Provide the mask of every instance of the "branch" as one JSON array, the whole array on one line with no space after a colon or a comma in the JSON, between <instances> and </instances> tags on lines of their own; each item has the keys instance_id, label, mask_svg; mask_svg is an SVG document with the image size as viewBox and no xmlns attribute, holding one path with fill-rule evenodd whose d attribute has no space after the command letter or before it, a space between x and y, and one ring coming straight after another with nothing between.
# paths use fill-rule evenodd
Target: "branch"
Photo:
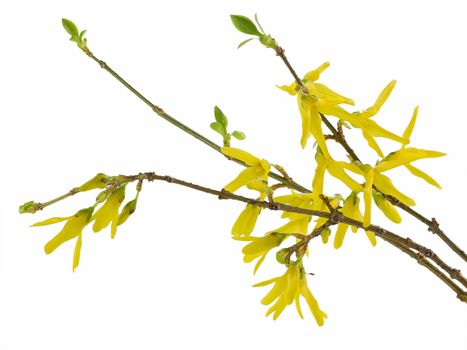
<instances>
[{"instance_id":1,"label":"branch","mask_svg":"<svg viewBox=\"0 0 467 350\"><path fill-rule=\"evenodd\" d=\"M460 271L452 268L443 261L431 250L419 244L408 238L404 238L398 235L376 225L371 225L365 228L362 222L355 220L345 216L336 209L332 208L329 201L324 195L320 198L331 208L330 212L325 212L307 209L276 202L263 201L238 195L224 190L216 190L169 176L158 175L152 172L129 176L121 175L117 177L129 182L146 180L153 181L157 180L175 184L202 192L217 196L220 199L231 199L271 210L277 210L327 218L326 223L303 239L307 244L313 238L321 234L323 230L333 225L340 223L351 225L369 231L374 232L376 235L417 260L420 264L424 266L452 289L461 301L467 302L467 292L462 289L445 274L426 259L431 259L440 267L446 271L452 278L457 280L467 287L467 281L462 275ZM411 250L416 249L418 253Z\"/></svg>"},{"instance_id":2,"label":"branch","mask_svg":"<svg viewBox=\"0 0 467 350\"><path fill-rule=\"evenodd\" d=\"M99 64L100 67L109 73L148 106L159 116L173 125L184 131L195 138L221 154L221 147L206 137L192 129L185 124L174 118L168 114L160 107L154 104L131 85L103 61L96 57L93 53L90 52L86 54L92 59ZM284 184L289 188L302 192L310 192L308 189L295 182L289 178L284 177L276 173L270 171L269 176L274 179ZM245 167L248 165L241 161L227 157L229 159Z\"/></svg>"}]
</instances>

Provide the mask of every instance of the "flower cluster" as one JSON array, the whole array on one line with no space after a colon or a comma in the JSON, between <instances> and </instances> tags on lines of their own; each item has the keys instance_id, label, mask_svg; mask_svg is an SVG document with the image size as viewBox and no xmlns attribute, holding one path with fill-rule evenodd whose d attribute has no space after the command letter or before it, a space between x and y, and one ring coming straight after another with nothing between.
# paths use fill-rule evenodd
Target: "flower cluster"
<instances>
[{"instance_id":1,"label":"flower cluster","mask_svg":"<svg viewBox=\"0 0 467 350\"><path fill-rule=\"evenodd\" d=\"M392 81L383 89L372 106L362 111L349 112L342 105L354 106L354 101L335 92L324 85L317 82L321 75L329 66L327 62L305 75L300 84L296 82L279 88L296 97L302 125L301 145L304 149L309 138L313 137L317 144L315 155L316 166L310 193L299 193L292 191L288 194L276 196L268 182L270 163L237 148L223 147L222 152L227 156L244 163L248 166L232 181L225 186L224 190L233 192L244 186L259 193L258 200L267 198L272 201L300 208L330 213L330 206L346 217L360 222L371 244L376 245L376 234L370 230L373 204L389 219L395 223L401 223L401 217L392 203L397 201L408 206L415 206L415 201L397 189L386 172L398 167L405 167L416 176L439 188L439 184L427 174L412 165L415 160L439 157L446 154L440 152L409 147L410 139L418 114L418 107L416 107L407 127L401 136L381 127L373 118L380 110L389 97L396 83ZM267 232L262 236L252 236L261 208L249 203L239 215L232 228L233 239L249 242L243 247L244 262L248 263L257 260L254 270L255 273L271 251L281 246L290 237L296 237L296 245L280 249L276 254L276 259L287 267L285 275L254 285L259 286L275 283L272 289L262 302L265 306L275 302L268 311L276 319L288 305L295 301L298 312L302 317L299 301L300 295L305 298L318 324L322 326L325 316L308 288L302 260L307 251L307 237L314 232L319 232L323 242L327 243L331 230L326 217L317 217L311 229L312 216L307 214L284 212L282 218L288 220L285 224ZM334 159L327 148L327 139L323 133L322 124L326 116L337 117L340 124L359 129L369 145L380 158L374 165L365 164L355 159L344 161ZM345 197L339 195L331 196L325 195L325 182L326 174L338 179L349 189L350 193ZM342 246L349 224L340 221L335 228L334 245L336 249ZM400 144L399 149L385 155L375 138L385 138ZM354 233L359 229L355 226L350 227ZM328 199L326 204L322 198L323 194ZM363 210L359 209L362 200Z\"/></svg>"},{"instance_id":2,"label":"flower cluster","mask_svg":"<svg viewBox=\"0 0 467 350\"><path fill-rule=\"evenodd\" d=\"M124 223L135 210L140 188L137 192L136 197L130 201L120 210L120 207L125 198L125 190L127 182L123 181L118 177L110 177L104 174L100 173L79 187L77 191L82 192L98 189L104 189L97 197L93 206L80 210L74 215L67 217L54 217L34 224L31 226L42 226L59 223L65 221L65 224L60 232L45 245L45 250L46 254L50 254L57 248L64 243L75 238L76 242L73 259L73 272L78 267L79 263L82 243L83 229L92 222L94 223L92 228L94 232L98 232L111 225L111 239L115 237L118 226ZM96 209L100 204L100 209Z\"/></svg>"}]
</instances>

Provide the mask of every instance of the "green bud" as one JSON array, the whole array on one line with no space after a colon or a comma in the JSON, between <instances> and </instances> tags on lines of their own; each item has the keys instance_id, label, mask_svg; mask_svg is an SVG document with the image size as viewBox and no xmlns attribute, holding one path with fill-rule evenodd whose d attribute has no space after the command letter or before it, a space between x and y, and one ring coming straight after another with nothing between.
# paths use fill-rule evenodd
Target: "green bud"
<instances>
[{"instance_id":1,"label":"green bud","mask_svg":"<svg viewBox=\"0 0 467 350\"><path fill-rule=\"evenodd\" d=\"M246 34L256 35L257 36L262 38L263 34L259 32L255 24L247 17L240 15L231 15L230 17L233 24L236 28L239 31Z\"/></svg>"},{"instance_id":2,"label":"green bud","mask_svg":"<svg viewBox=\"0 0 467 350\"><path fill-rule=\"evenodd\" d=\"M118 225L120 225L124 223L129 217L129 216L133 214L136 209L137 199L135 199L133 200L128 202L123 208L119 216L118 223Z\"/></svg>"},{"instance_id":3,"label":"green bud","mask_svg":"<svg viewBox=\"0 0 467 350\"><path fill-rule=\"evenodd\" d=\"M261 37L260 38L260 42L265 46L269 48L276 49L278 46L277 42L269 35L265 35Z\"/></svg>"},{"instance_id":4,"label":"green bud","mask_svg":"<svg viewBox=\"0 0 467 350\"><path fill-rule=\"evenodd\" d=\"M108 197L110 193L111 192L107 189L104 189L106 190L100 192L96 198L96 203L101 203L105 201Z\"/></svg>"},{"instance_id":5,"label":"green bud","mask_svg":"<svg viewBox=\"0 0 467 350\"><path fill-rule=\"evenodd\" d=\"M326 228L321 234L322 241L325 245L328 242L331 232L330 228Z\"/></svg>"},{"instance_id":6,"label":"green bud","mask_svg":"<svg viewBox=\"0 0 467 350\"><path fill-rule=\"evenodd\" d=\"M285 264L287 259L290 254L290 252L288 248L284 248L280 250L276 253L276 260L281 264Z\"/></svg>"},{"instance_id":7,"label":"green bud","mask_svg":"<svg viewBox=\"0 0 467 350\"><path fill-rule=\"evenodd\" d=\"M88 181L79 187L79 192L83 192L99 188L105 188L110 179L110 177L102 173L98 173L98 174Z\"/></svg>"},{"instance_id":8,"label":"green bud","mask_svg":"<svg viewBox=\"0 0 467 350\"><path fill-rule=\"evenodd\" d=\"M87 48L87 40L83 37L87 30L84 30L80 32L79 31L76 25L70 20L63 18L62 19L62 25L67 32L67 33L71 35L70 40L71 41L75 42L78 46L80 48L88 53L90 52Z\"/></svg>"},{"instance_id":9,"label":"green bud","mask_svg":"<svg viewBox=\"0 0 467 350\"><path fill-rule=\"evenodd\" d=\"M33 201L29 201L19 207L19 213L21 214L25 213L29 213L33 214L42 209L40 203L37 203Z\"/></svg>"}]
</instances>

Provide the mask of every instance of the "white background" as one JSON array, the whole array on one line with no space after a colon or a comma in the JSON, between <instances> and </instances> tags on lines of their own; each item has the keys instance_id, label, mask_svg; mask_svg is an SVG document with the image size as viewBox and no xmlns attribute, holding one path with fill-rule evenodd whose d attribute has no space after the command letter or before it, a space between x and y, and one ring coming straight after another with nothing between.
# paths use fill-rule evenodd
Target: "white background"
<instances>
[{"instance_id":1,"label":"white background","mask_svg":"<svg viewBox=\"0 0 467 350\"><path fill-rule=\"evenodd\" d=\"M154 171L222 189L241 169L164 121L82 53L61 29L61 17L73 19L87 34L90 49L168 113L215 140L217 135L209 129L216 103L229 116L232 127L248 134L241 147L286 167L296 180L309 186L314 167L311 143L304 152L299 147L300 121L295 100L274 86L293 81L277 56L254 42L237 51L236 45L246 37L233 29L228 14L259 15L264 28L282 44L300 75L329 59L331 66L320 81L356 101L356 109L368 107L391 78L399 81L393 94L376 120L388 129L402 133L416 104L421 106L411 145L448 152L447 157L417 163L443 185L442 192L402 171L392 174L397 187L417 200L417 208L431 218L435 214L448 234L466 250L465 209L467 167L465 160L466 31L465 10L461 1L170 1L26 1L2 2L0 14L1 39L0 74L1 155L0 228L0 349L23 349L280 348L302 346L314 349L466 349L467 306L458 301L451 290L413 260L382 241L373 249L362 233L348 235L340 251L316 241L311 246L307 270L316 274L308 283L329 318L320 329L308 313L302 322L291 307L275 322L263 316L267 309L258 302L269 289L249 287L254 283L284 272L272 259L267 260L255 278L251 266L242 263L241 244L230 239L230 227L243 206L164 183L145 184L135 215L120 228L114 241L107 229L97 234L85 231L80 267L72 274L73 243L65 244L47 257L42 246L60 230L60 225L37 228L28 225L52 216L67 216L92 203L94 194L79 195L35 215L18 215L17 206L29 200L46 201L87 180L99 171L112 175ZM404 215L402 225L395 227L376 214L373 221L430 246L451 264L466 271L466 265L415 220ZM279 224L278 216L265 212L255 233L259 235ZM376 161L356 132L348 135L366 161ZM383 143L385 152L396 150L397 144ZM330 194L340 190L329 186Z\"/></svg>"}]
</instances>

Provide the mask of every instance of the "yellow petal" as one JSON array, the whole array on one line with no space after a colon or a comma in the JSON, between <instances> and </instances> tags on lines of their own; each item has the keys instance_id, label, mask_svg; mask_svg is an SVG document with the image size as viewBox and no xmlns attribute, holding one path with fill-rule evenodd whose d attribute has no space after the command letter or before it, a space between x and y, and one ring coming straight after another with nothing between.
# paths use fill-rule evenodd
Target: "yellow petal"
<instances>
[{"instance_id":1,"label":"yellow petal","mask_svg":"<svg viewBox=\"0 0 467 350\"><path fill-rule=\"evenodd\" d=\"M315 159L317 164L314 175L312 183L312 191L313 193L318 195L323 193L324 179L325 172L328 162L326 158L324 156L321 150L320 151L319 147L315 155Z\"/></svg>"},{"instance_id":2,"label":"yellow petal","mask_svg":"<svg viewBox=\"0 0 467 350\"><path fill-rule=\"evenodd\" d=\"M290 221L286 224L280 227L273 231L275 232L287 234L292 234L297 233L305 235L308 233L308 227L311 216L305 216L304 218L300 220Z\"/></svg>"},{"instance_id":3,"label":"yellow petal","mask_svg":"<svg viewBox=\"0 0 467 350\"><path fill-rule=\"evenodd\" d=\"M377 243L375 234L374 233L374 232L369 231L365 231L366 234L372 245L372 246L376 246Z\"/></svg>"},{"instance_id":4,"label":"yellow petal","mask_svg":"<svg viewBox=\"0 0 467 350\"><path fill-rule=\"evenodd\" d=\"M375 120L370 119L366 119L360 127L361 129L366 131L371 135L374 137L381 137L393 140L394 141L401 143L405 143L409 142L405 139L383 128L374 121Z\"/></svg>"},{"instance_id":5,"label":"yellow petal","mask_svg":"<svg viewBox=\"0 0 467 350\"><path fill-rule=\"evenodd\" d=\"M371 222L371 212L372 198L371 198L373 182L374 180L374 175L375 173L373 168L369 169L365 177L364 198L365 207L363 221L363 225L365 228L369 226Z\"/></svg>"},{"instance_id":6,"label":"yellow petal","mask_svg":"<svg viewBox=\"0 0 467 350\"><path fill-rule=\"evenodd\" d=\"M344 103L345 104L354 105L354 101L335 92L324 85L322 84L316 83L315 82L310 89L310 94L315 95L320 99L326 100L327 103L334 104L340 104Z\"/></svg>"},{"instance_id":7,"label":"yellow petal","mask_svg":"<svg viewBox=\"0 0 467 350\"><path fill-rule=\"evenodd\" d=\"M48 242L46 244L44 248L47 255L51 253L63 243L72 239L79 235L82 231L87 222L85 221L86 217L80 217L74 218L69 220L64 226L60 232Z\"/></svg>"},{"instance_id":8,"label":"yellow petal","mask_svg":"<svg viewBox=\"0 0 467 350\"><path fill-rule=\"evenodd\" d=\"M334 248L337 249L341 247L346 233L349 225L341 223L339 223L337 228L334 240Z\"/></svg>"},{"instance_id":9,"label":"yellow petal","mask_svg":"<svg viewBox=\"0 0 467 350\"><path fill-rule=\"evenodd\" d=\"M405 165L406 168L415 176L419 177L423 179L430 184L438 188L439 189L441 189L441 186L430 176L421 170L411 165Z\"/></svg>"},{"instance_id":10,"label":"yellow petal","mask_svg":"<svg viewBox=\"0 0 467 350\"><path fill-rule=\"evenodd\" d=\"M420 106L415 107L412 117L409 123L402 136L402 138L406 139L407 141L407 145L410 141L410 138L414 127L416 122L417 117L418 113L419 107Z\"/></svg>"},{"instance_id":11,"label":"yellow petal","mask_svg":"<svg viewBox=\"0 0 467 350\"><path fill-rule=\"evenodd\" d=\"M288 93L293 96L297 94L298 92L296 88L296 82L291 83L293 84L286 86L288 85L276 86L280 89Z\"/></svg>"},{"instance_id":12,"label":"yellow petal","mask_svg":"<svg viewBox=\"0 0 467 350\"><path fill-rule=\"evenodd\" d=\"M315 103L315 105L316 109L322 114L334 116L344 121L348 121L348 122L352 123L357 119L341 107L331 103L325 100L320 100Z\"/></svg>"},{"instance_id":13,"label":"yellow petal","mask_svg":"<svg viewBox=\"0 0 467 350\"><path fill-rule=\"evenodd\" d=\"M313 82L319 79L320 76L322 72L324 72L330 65L330 63L328 62L324 62L324 63L314 70L311 71L307 73L303 78L307 80Z\"/></svg>"},{"instance_id":14,"label":"yellow petal","mask_svg":"<svg viewBox=\"0 0 467 350\"><path fill-rule=\"evenodd\" d=\"M93 232L98 232L109 225L110 221L115 222L115 227L118 223L118 212L119 208L125 197L125 184L117 189L110 195L106 201L102 206L95 214L95 221L93 227ZM115 233L112 229L112 233L115 234Z\"/></svg>"},{"instance_id":15,"label":"yellow petal","mask_svg":"<svg viewBox=\"0 0 467 350\"><path fill-rule=\"evenodd\" d=\"M305 281L301 283L301 293L305 299L318 325L321 326L324 324L324 319L328 317L327 316L319 307L318 303L309 289Z\"/></svg>"},{"instance_id":16,"label":"yellow petal","mask_svg":"<svg viewBox=\"0 0 467 350\"><path fill-rule=\"evenodd\" d=\"M222 147L221 150L222 153L227 156L241 161L245 163L250 166L255 166L259 164L260 163L260 159L245 151L237 148L227 147Z\"/></svg>"},{"instance_id":17,"label":"yellow petal","mask_svg":"<svg viewBox=\"0 0 467 350\"><path fill-rule=\"evenodd\" d=\"M368 132L363 129L362 128L362 132L364 137L367 141L368 145L374 150L375 150L377 154L381 157L384 157L384 155L382 151L376 141Z\"/></svg>"},{"instance_id":18,"label":"yellow petal","mask_svg":"<svg viewBox=\"0 0 467 350\"><path fill-rule=\"evenodd\" d=\"M260 266L265 259L266 255L265 253L264 255L262 255L260 259L259 259L255 265L253 273L255 275Z\"/></svg>"},{"instance_id":19,"label":"yellow petal","mask_svg":"<svg viewBox=\"0 0 467 350\"><path fill-rule=\"evenodd\" d=\"M46 220L35 223L32 225L30 226L43 226L53 224L67 220L68 220L74 216L69 216L71 217L55 217L47 219Z\"/></svg>"},{"instance_id":20,"label":"yellow petal","mask_svg":"<svg viewBox=\"0 0 467 350\"><path fill-rule=\"evenodd\" d=\"M255 167L250 167L246 169L240 172L240 173L237 177L224 187L224 190L228 191L233 193L241 187L245 185L246 185L252 181L257 179L258 175L258 169Z\"/></svg>"},{"instance_id":21,"label":"yellow petal","mask_svg":"<svg viewBox=\"0 0 467 350\"><path fill-rule=\"evenodd\" d=\"M390 195L396 198L403 203L409 206L415 205L415 201L409 197L397 190L390 179L386 176L375 171L374 184L381 192Z\"/></svg>"},{"instance_id":22,"label":"yellow petal","mask_svg":"<svg viewBox=\"0 0 467 350\"><path fill-rule=\"evenodd\" d=\"M387 218L395 223L399 223L401 222L401 218L398 212L395 207L380 194L376 192L373 192L373 197L374 201L377 206L383 213Z\"/></svg>"},{"instance_id":23,"label":"yellow petal","mask_svg":"<svg viewBox=\"0 0 467 350\"><path fill-rule=\"evenodd\" d=\"M355 193L354 200L354 205L351 209L351 213L347 214L348 213L344 213L344 215L348 216L358 221L364 222L363 221L363 216L359 207L360 199ZM353 233L356 233L358 229L358 227L354 226L352 226L351 229Z\"/></svg>"},{"instance_id":24,"label":"yellow petal","mask_svg":"<svg viewBox=\"0 0 467 350\"><path fill-rule=\"evenodd\" d=\"M245 246L241 251L245 254L252 254L268 252L270 250L280 245L285 236L282 235L270 234L269 235L262 237L257 238Z\"/></svg>"},{"instance_id":25,"label":"yellow petal","mask_svg":"<svg viewBox=\"0 0 467 350\"><path fill-rule=\"evenodd\" d=\"M91 190L99 188L105 188L110 178L106 175L102 173L98 173L98 174L88 181L79 187L79 190L82 192Z\"/></svg>"},{"instance_id":26,"label":"yellow petal","mask_svg":"<svg viewBox=\"0 0 467 350\"><path fill-rule=\"evenodd\" d=\"M82 234L79 234L77 240L74 251L73 262L73 273L77 267L78 267L80 259L80 255L82 244Z\"/></svg>"},{"instance_id":27,"label":"yellow petal","mask_svg":"<svg viewBox=\"0 0 467 350\"><path fill-rule=\"evenodd\" d=\"M378 172L383 172L394 168L402 165L406 165L412 162L420 159L429 158L434 158L444 156L447 154L441 152L429 150L419 149L410 147L406 147L399 150L388 155L376 168Z\"/></svg>"},{"instance_id":28,"label":"yellow petal","mask_svg":"<svg viewBox=\"0 0 467 350\"><path fill-rule=\"evenodd\" d=\"M300 295L296 295L298 296L295 299L295 303L297 311L301 319L305 318L303 316L303 314L301 309L300 300Z\"/></svg>"},{"instance_id":29,"label":"yellow petal","mask_svg":"<svg viewBox=\"0 0 467 350\"><path fill-rule=\"evenodd\" d=\"M273 287L261 301L262 305L268 305L278 298L280 297L280 296L283 292L286 286L286 280L283 275L275 281L275 283Z\"/></svg>"},{"instance_id":30,"label":"yellow petal","mask_svg":"<svg viewBox=\"0 0 467 350\"><path fill-rule=\"evenodd\" d=\"M314 107L310 97L299 95L297 99L298 104L301 117L302 121L302 130L301 141L300 141L302 148L305 148L307 141L311 134L310 127L311 114Z\"/></svg>"},{"instance_id":31,"label":"yellow petal","mask_svg":"<svg viewBox=\"0 0 467 350\"><path fill-rule=\"evenodd\" d=\"M358 192L362 191L362 185L357 182L350 177L344 170L340 163L332 161L329 161L328 164L327 169L330 175L340 180L345 184L353 191Z\"/></svg>"},{"instance_id":32,"label":"yellow petal","mask_svg":"<svg viewBox=\"0 0 467 350\"><path fill-rule=\"evenodd\" d=\"M258 283L253 285L253 287L260 287L268 285L277 281L280 277L274 277L274 278L267 280Z\"/></svg>"},{"instance_id":33,"label":"yellow petal","mask_svg":"<svg viewBox=\"0 0 467 350\"><path fill-rule=\"evenodd\" d=\"M383 104L384 104L391 93L396 83L396 80L392 80L383 90L378 97L373 106L360 113L359 112L359 117L364 118L368 118L373 116L377 113L378 113Z\"/></svg>"},{"instance_id":34,"label":"yellow petal","mask_svg":"<svg viewBox=\"0 0 467 350\"><path fill-rule=\"evenodd\" d=\"M250 235L254 228L256 224L257 219L261 211L261 207L250 205L252 204L247 204L246 208L242 211L234 224L232 228L232 235Z\"/></svg>"}]
</instances>

